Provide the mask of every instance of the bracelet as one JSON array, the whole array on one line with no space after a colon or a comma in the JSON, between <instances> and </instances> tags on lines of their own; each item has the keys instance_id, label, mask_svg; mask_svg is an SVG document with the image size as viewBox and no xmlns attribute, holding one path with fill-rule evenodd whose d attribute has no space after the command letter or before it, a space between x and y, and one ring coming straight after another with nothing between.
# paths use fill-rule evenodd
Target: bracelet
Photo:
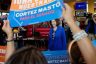
<instances>
[{"instance_id":1,"label":"bracelet","mask_svg":"<svg viewBox=\"0 0 96 64\"><path fill-rule=\"evenodd\" d=\"M75 34L74 36L73 34L73 38L76 42L77 41L84 38L85 37L89 36L88 35L84 30L79 31L81 32Z\"/></svg>"},{"instance_id":2,"label":"bracelet","mask_svg":"<svg viewBox=\"0 0 96 64\"><path fill-rule=\"evenodd\" d=\"M7 42L11 42L15 40L12 39L10 40L6 40Z\"/></svg>"}]
</instances>

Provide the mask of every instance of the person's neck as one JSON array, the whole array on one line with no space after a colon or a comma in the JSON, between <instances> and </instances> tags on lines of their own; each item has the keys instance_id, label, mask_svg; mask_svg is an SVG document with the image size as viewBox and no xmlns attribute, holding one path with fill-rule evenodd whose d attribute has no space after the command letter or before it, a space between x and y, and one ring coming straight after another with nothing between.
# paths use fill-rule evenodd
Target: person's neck
<instances>
[{"instance_id":1,"label":"person's neck","mask_svg":"<svg viewBox=\"0 0 96 64\"><path fill-rule=\"evenodd\" d=\"M57 29L57 26L53 28L54 31L58 30Z\"/></svg>"}]
</instances>

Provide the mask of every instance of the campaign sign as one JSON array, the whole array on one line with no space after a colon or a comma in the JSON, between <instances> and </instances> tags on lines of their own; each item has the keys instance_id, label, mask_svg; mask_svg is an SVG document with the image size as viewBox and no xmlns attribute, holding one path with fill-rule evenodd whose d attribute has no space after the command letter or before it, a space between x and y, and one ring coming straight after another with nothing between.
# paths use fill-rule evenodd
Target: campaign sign
<instances>
[{"instance_id":1,"label":"campaign sign","mask_svg":"<svg viewBox=\"0 0 96 64\"><path fill-rule=\"evenodd\" d=\"M24 26L32 24L41 23L39 22L44 22L58 18L60 18L62 15L62 4L63 0L12 0L11 7L10 8L10 12L8 18L10 22L11 27L17 27Z\"/></svg>"},{"instance_id":2,"label":"campaign sign","mask_svg":"<svg viewBox=\"0 0 96 64\"><path fill-rule=\"evenodd\" d=\"M67 50L62 50L64 51L44 51L43 54L45 57L48 63L49 64L70 64L70 62Z\"/></svg>"}]
</instances>

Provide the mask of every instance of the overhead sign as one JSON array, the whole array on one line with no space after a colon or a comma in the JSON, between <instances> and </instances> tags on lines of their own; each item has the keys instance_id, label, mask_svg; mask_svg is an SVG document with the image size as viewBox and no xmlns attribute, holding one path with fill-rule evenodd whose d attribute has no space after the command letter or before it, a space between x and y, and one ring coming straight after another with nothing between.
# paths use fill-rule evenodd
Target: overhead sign
<instances>
[{"instance_id":1,"label":"overhead sign","mask_svg":"<svg viewBox=\"0 0 96 64\"><path fill-rule=\"evenodd\" d=\"M10 11L8 18L10 22L11 27L15 27L24 26L32 24L41 23L39 22L44 22L58 18L60 18L62 14L62 4L60 4L64 1L60 0L12 0Z\"/></svg>"},{"instance_id":2,"label":"overhead sign","mask_svg":"<svg viewBox=\"0 0 96 64\"><path fill-rule=\"evenodd\" d=\"M87 9L87 3L85 2L80 2L75 4L75 9L78 10L83 9Z\"/></svg>"}]
</instances>

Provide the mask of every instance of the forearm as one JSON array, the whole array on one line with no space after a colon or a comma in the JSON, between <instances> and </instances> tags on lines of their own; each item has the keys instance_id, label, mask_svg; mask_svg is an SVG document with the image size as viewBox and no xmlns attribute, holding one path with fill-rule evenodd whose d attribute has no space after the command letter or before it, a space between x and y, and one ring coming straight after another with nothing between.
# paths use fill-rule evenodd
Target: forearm
<instances>
[{"instance_id":1,"label":"forearm","mask_svg":"<svg viewBox=\"0 0 96 64\"><path fill-rule=\"evenodd\" d=\"M96 64L96 53L95 49L92 45L90 39L89 41L88 37L84 37L84 38L80 40L77 42L80 49L84 57L86 62L88 63L86 64Z\"/></svg>"},{"instance_id":2,"label":"forearm","mask_svg":"<svg viewBox=\"0 0 96 64\"><path fill-rule=\"evenodd\" d=\"M96 64L96 54L95 50L92 45L90 39L89 41L88 37L84 37L84 38L78 41L77 42L80 49L85 59L88 64ZM73 19L69 19L71 20L66 20L68 25L69 25L70 28L73 34L75 34L81 31L81 30L75 23Z\"/></svg>"},{"instance_id":3,"label":"forearm","mask_svg":"<svg viewBox=\"0 0 96 64\"><path fill-rule=\"evenodd\" d=\"M75 34L81 31L81 30L75 23L73 19L70 19L66 20L68 25L70 28L73 34Z\"/></svg>"},{"instance_id":4,"label":"forearm","mask_svg":"<svg viewBox=\"0 0 96 64\"><path fill-rule=\"evenodd\" d=\"M10 42L7 42L7 50L6 48L7 51L6 52L5 61L8 60L8 59L13 53L15 49L14 46L14 41Z\"/></svg>"},{"instance_id":5,"label":"forearm","mask_svg":"<svg viewBox=\"0 0 96 64\"><path fill-rule=\"evenodd\" d=\"M13 53L15 49L14 42L15 41L9 41L8 43L7 41L7 45L6 52L5 61L8 60L8 59ZM7 40L12 40L13 38L13 34L9 35Z\"/></svg>"}]
</instances>

